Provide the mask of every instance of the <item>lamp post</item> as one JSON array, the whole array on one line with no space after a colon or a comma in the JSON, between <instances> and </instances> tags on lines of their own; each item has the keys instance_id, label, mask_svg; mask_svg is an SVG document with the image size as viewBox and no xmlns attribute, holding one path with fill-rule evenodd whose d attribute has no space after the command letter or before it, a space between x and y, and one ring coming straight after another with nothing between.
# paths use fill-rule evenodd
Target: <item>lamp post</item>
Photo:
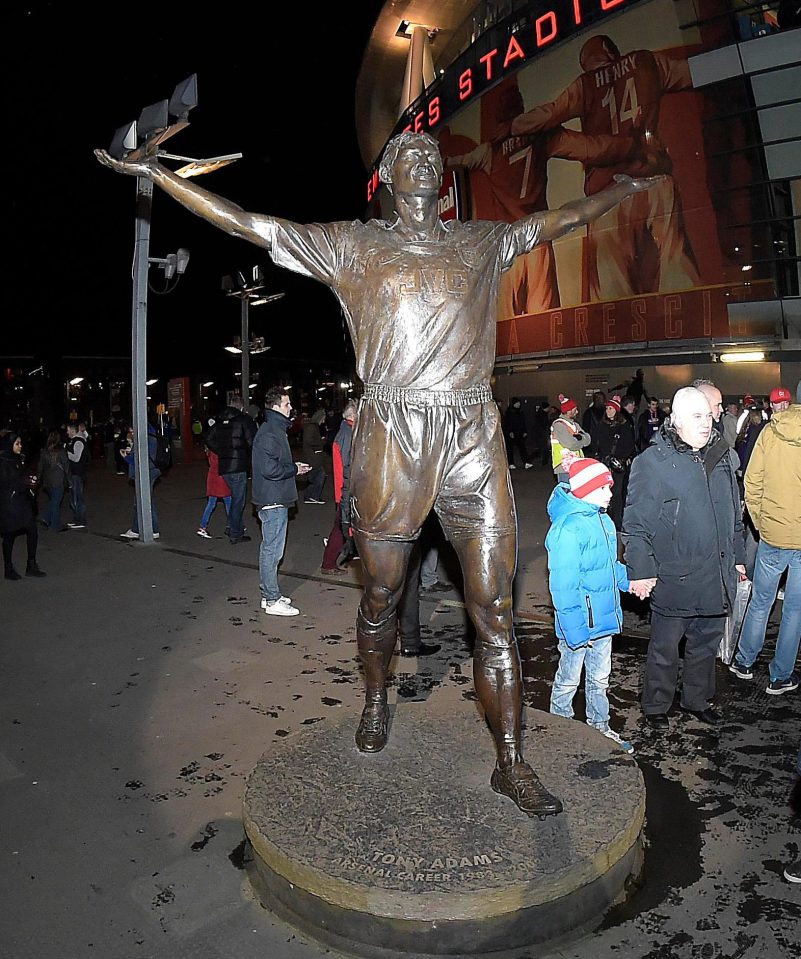
<instances>
[{"instance_id":1,"label":"lamp post","mask_svg":"<svg viewBox=\"0 0 801 959\"><path fill-rule=\"evenodd\" d=\"M241 387L243 402L247 410L249 404L250 388L250 356L267 351L271 348L265 345L264 337L250 338L249 325L249 306L258 306L276 301L284 296L283 292L264 296L259 293L264 289L262 268L255 265L252 270L252 280L248 282L240 271L234 276L224 276L222 280L222 288L226 295L239 298L241 305L241 331L238 345L226 347L227 352L241 352Z\"/></svg>"},{"instance_id":2,"label":"lamp post","mask_svg":"<svg viewBox=\"0 0 801 959\"><path fill-rule=\"evenodd\" d=\"M147 413L146 358L147 330L148 270L151 263L160 264L168 280L176 274L182 275L188 263L188 251L181 249L165 258L149 258L149 252L153 191L152 181L144 177L136 177L136 218L133 275L131 376L134 442L136 505L140 541L150 545L154 540L152 525ZM197 105L197 79L194 73L176 86L169 100L163 100L143 108L138 121L128 123L116 131L109 148L111 156L129 161L151 156L187 161L174 173L185 178L212 171L242 156L237 154L203 160L165 153L159 150L160 145L188 126L188 112Z\"/></svg>"}]
</instances>

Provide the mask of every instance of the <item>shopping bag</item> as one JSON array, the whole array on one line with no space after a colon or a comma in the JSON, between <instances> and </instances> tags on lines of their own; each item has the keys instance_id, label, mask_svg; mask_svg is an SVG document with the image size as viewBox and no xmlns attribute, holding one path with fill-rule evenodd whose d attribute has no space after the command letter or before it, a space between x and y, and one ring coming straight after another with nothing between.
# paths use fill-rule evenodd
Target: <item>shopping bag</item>
<instances>
[{"instance_id":1,"label":"shopping bag","mask_svg":"<svg viewBox=\"0 0 801 959\"><path fill-rule=\"evenodd\" d=\"M738 583L732 614L726 620L724 634L720 644L718 655L724 664L729 665L732 661L736 651L746 611L751 594L752 585L750 580L742 579Z\"/></svg>"}]
</instances>

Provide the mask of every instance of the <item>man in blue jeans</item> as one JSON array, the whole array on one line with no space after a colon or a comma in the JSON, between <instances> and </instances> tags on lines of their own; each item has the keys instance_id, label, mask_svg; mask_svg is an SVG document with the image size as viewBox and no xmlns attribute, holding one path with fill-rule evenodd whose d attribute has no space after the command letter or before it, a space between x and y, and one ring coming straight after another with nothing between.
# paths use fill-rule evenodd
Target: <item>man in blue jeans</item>
<instances>
[{"instance_id":1,"label":"man in blue jeans","mask_svg":"<svg viewBox=\"0 0 801 959\"><path fill-rule=\"evenodd\" d=\"M801 634L801 405L791 405L791 392L783 387L778 387L769 394L773 416L761 432L754 447L745 476L745 500L753 523L760 535L755 564L751 599L743 625L738 650L730 668L735 675L744 680L754 679L752 667L763 647L769 614L776 599L782 574L787 571L781 625L774 655L769 665L769 682L765 692L773 696L797 690L800 680L795 668Z\"/></svg>"},{"instance_id":2,"label":"man in blue jeans","mask_svg":"<svg viewBox=\"0 0 801 959\"><path fill-rule=\"evenodd\" d=\"M311 467L307 464L294 462L287 436L290 425L291 402L288 394L280 388L271 388L265 396L265 418L253 442L253 501L257 508L262 531L262 540L259 557L261 601L261 608L267 615L292 616L298 615L299 609L293 606L289 598L282 595L278 585L277 570L284 552L288 520L288 508L297 502L296 476L308 473Z\"/></svg>"}]
</instances>

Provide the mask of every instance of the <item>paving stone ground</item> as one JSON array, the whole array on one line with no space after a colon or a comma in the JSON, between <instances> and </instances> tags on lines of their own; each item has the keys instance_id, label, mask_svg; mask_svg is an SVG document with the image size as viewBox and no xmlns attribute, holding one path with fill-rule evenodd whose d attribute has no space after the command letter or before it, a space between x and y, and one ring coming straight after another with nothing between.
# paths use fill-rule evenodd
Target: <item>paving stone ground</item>
<instances>
[{"instance_id":1,"label":"paving stone ground","mask_svg":"<svg viewBox=\"0 0 801 959\"><path fill-rule=\"evenodd\" d=\"M163 536L151 547L118 539L129 525L132 493L124 479L93 465L88 488L89 530L41 535L39 560L49 577L0 583L0 724L0 799L2 803L0 944L2 959L189 959L255 958L310 959L334 954L264 912L244 880L241 805L246 777L269 744L334 715L358 715L362 692L352 627L359 598L357 571L332 582L318 570L334 507L301 504L291 526L280 582L303 612L294 619L268 618L258 611L258 523L248 520L253 542L232 546L222 537L223 513L212 519L213 541L195 536L204 502L205 469L201 464L176 466L156 490ZM755 682L743 683L719 668L719 703L728 720L718 736L684 714L673 717L669 734L657 740L641 727L637 702L647 634L645 610L632 608L626 615L627 636L616 641L610 695L614 726L634 743L647 788L646 882L628 904L610 913L600 931L546 954L563 959L747 959L797 956L801 889L781 879L783 864L799 857L799 839L789 802L801 727L800 695L765 696L766 661L759 661ZM549 475L534 469L514 475L521 535L516 608L528 703L545 710L557 655L549 615L544 548ZM471 638L457 590L425 596L421 606L428 639L442 644L442 652L425 660L394 660L390 695L395 703L451 695L472 702ZM14 552L24 566L22 541Z\"/></svg>"}]
</instances>

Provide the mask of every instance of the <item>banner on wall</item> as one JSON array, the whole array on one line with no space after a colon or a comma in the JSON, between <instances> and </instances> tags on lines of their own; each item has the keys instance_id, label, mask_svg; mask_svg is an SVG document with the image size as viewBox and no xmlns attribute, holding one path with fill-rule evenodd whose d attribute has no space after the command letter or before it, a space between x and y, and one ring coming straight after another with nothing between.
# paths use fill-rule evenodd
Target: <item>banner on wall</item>
<instances>
[{"instance_id":1,"label":"banner on wall","mask_svg":"<svg viewBox=\"0 0 801 959\"><path fill-rule=\"evenodd\" d=\"M650 190L633 195L590 225L520 257L502 278L498 314L498 355L677 339L721 337L759 332L740 320L736 331L729 320L726 303L774 296L772 283L751 261L752 237L743 238L742 225L754 218L746 186L756 178L736 146L747 139L736 118L726 128L726 150L703 120L709 108L701 92L693 90L687 59L700 49L700 37L679 28L673 0L657 0L630 9L538 56L537 62L507 77L436 131L447 172L463 177L462 206L475 219L514 221L603 191L620 176L661 178Z\"/></svg>"}]
</instances>

